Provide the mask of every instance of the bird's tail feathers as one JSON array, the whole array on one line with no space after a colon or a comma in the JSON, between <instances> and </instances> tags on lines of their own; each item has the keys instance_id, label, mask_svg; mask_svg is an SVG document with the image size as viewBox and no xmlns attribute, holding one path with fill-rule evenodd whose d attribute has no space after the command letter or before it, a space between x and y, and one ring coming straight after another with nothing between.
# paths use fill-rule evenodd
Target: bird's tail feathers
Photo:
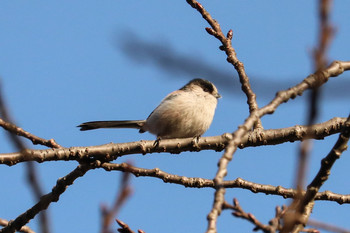
<instances>
[{"instance_id":1,"label":"bird's tail feathers","mask_svg":"<svg viewBox=\"0 0 350 233\"><path fill-rule=\"evenodd\" d=\"M147 121L143 120L135 120L133 121L96 121L86 122L79 125L76 127L80 127L80 129L81 131L97 129L102 128L130 128L141 129L144 124Z\"/></svg>"}]
</instances>

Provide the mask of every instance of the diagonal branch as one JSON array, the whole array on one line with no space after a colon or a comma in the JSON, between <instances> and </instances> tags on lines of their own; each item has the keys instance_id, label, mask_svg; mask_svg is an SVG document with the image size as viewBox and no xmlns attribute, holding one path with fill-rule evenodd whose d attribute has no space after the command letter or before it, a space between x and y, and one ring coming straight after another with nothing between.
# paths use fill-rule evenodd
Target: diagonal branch
<instances>
[{"instance_id":1,"label":"diagonal branch","mask_svg":"<svg viewBox=\"0 0 350 233\"><path fill-rule=\"evenodd\" d=\"M127 224L120 220L116 219L116 221L121 228L118 229L118 232L123 233L135 233Z\"/></svg>"},{"instance_id":2,"label":"diagonal branch","mask_svg":"<svg viewBox=\"0 0 350 233\"><path fill-rule=\"evenodd\" d=\"M121 228L118 228L118 232L123 233L133 233L135 232L131 230L131 229L127 224L120 220L116 219L116 221ZM145 231L144 231L140 229L139 228L138 233L145 233Z\"/></svg>"},{"instance_id":3,"label":"diagonal branch","mask_svg":"<svg viewBox=\"0 0 350 233\"><path fill-rule=\"evenodd\" d=\"M233 210L232 215L238 218L241 218L247 220L253 224L255 226L253 230L254 231L262 230L265 233L270 233L275 232L275 229L273 229L273 226L264 224L257 219L252 213L248 213L244 211L242 207L240 206L239 201L235 198L234 197L233 204L233 205L230 204L225 201L222 208L225 209L229 209Z\"/></svg>"},{"instance_id":4,"label":"diagonal branch","mask_svg":"<svg viewBox=\"0 0 350 233\"><path fill-rule=\"evenodd\" d=\"M328 65L327 51L330 45L334 33L334 29L330 21L330 13L331 5L332 1L328 0L318 0L319 25L319 29L318 44L313 52L314 69L317 71L322 70ZM301 191L305 186L305 179L307 171L309 157L309 153L312 147L312 140L305 140L300 144L298 164L297 166L296 177L295 183L297 188ZM309 95L307 118L307 124L312 125L314 124L318 116L320 100L320 94L322 89L317 86L312 89ZM293 202L290 206L295 206L299 202L302 197L298 196Z\"/></svg>"},{"instance_id":5,"label":"diagonal branch","mask_svg":"<svg viewBox=\"0 0 350 233\"><path fill-rule=\"evenodd\" d=\"M222 44L220 47L221 50L225 51L227 58L228 62L233 65L238 74L241 85L242 90L246 96L250 114L254 114L258 109L258 105L256 101L256 96L252 89L247 75L243 64L237 57L235 50L232 46L233 31L231 29L225 37L218 22L214 19L211 16L204 8L202 5L195 0L187 0L187 3L197 10L202 16L209 24L212 28L206 28L206 31L211 35L218 39ZM257 129L262 127L261 123L259 118L254 126Z\"/></svg>"},{"instance_id":6,"label":"diagonal branch","mask_svg":"<svg viewBox=\"0 0 350 233\"><path fill-rule=\"evenodd\" d=\"M8 135L16 149L20 151L24 151L26 147L24 142L21 137L16 136L20 134L31 137L33 139L35 136L28 133L16 126L12 123L13 121L10 116L9 112L6 106L5 107L5 102L2 95L0 93L0 126L1 126L7 130ZM40 185L35 166L32 162L26 163L28 182L37 200L39 200L43 193ZM40 227L43 233L48 233L50 232L48 216L48 212L42 212L39 217L40 219ZM38 138L41 140L43 139Z\"/></svg>"},{"instance_id":7,"label":"diagonal branch","mask_svg":"<svg viewBox=\"0 0 350 233\"><path fill-rule=\"evenodd\" d=\"M298 95L302 95L304 91L321 85L328 81L329 77L337 76L350 68L350 62L341 62L335 61L327 69L318 72L309 76L297 85L287 90L278 92L273 100L267 105L257 111L257 114L252 114L246 119L244 124L239 127L233 134L233 139L228 144L225 151L218 164L218 170L214 180L217 188L215 194L213 207L208 216L208 227L207 232L213 233L216 232L216 221L221 212L224 199L225 190L222 186L223 179L227 174L227 167L239 145L240 145L243 137L253 126L256 121L266 114L272 114L280 104L287 102L289 99L294 98Z\"/></svg>"},{"instance_id":8,"label":"diagonal branch","mask_svg":"<svg viewBox=\"0 0 350 233\"><path fill-rule=\"evenodd\" d=\"M17 232L28 233L35 233L32 229L27 226L22 226L20 230ZM4 219L1 219L0 217L0 225L2 226L6 226L8 225L8 221Z\"/></svg>"},{"instance_id":9,"label":"diagonal branch","mask_svg":"<svg viewBox=\"0 0 350 233\"><path fill-rule=\"evenodd\" d=\"M39 137L28 132L19 127L12 123L6 121L0 118L0 127L1 127L15 135L21 136L30 140L35 145L39 144L42 145L52 148L61 148L63 147L56 143L54 139L47 140Z\"/></svg>"},{"instance_id":10,"label":"diagonal branch","mask_svg":"<svg viewBox=\"0 0 350 233\"><path fill-rule=\"evenodd\" d=\"M316 71L323 70L326 66L328 62L327 51L331 43L332 37L333 39L334 29L330 21L330 12L332 1L328 0L318 0L319 25L319 29L318 44L314 51L313 57L314 63L314 68ZM309 156L309 152L312 146L312 140L305 140L300 144L300 148L298 164L296 174L296 187L301 191L304 187L305 180L308 163ZM307 119L307 124L310 125L314 124L317 118L320 99L321 88L317 86L312 89L309 98L309 108ZM295 211L298 212L294 215L298 218L299 214L304 216L307 220L313 208L313 202L310 202L304 210L304 213L298 213L300 209ZM300 193L293 201L290 206L291 206L290 210L294 211L296 206L298 206L303 198ZM295 223L294 219L293 221L289 221L285 229L291 227L293 226L288 226L289 222ZM304 226L301 224L295 229L299 229ZM288 212L286 216L289 216L289 212Z\"/></svg>"},{"instance_id":11,"label":"diagonal branch","mask_svg":"<svg viewBox=\"0 0 350 233\"><path fill-rule=\"evenodd\" d=\"M317 174L313 180L308 186L305 194L299 203L297 207L296 212L297 217L293 217L291 222L286 220L287 223L285 227L283 232L289 232L291 228L296 225L296 230L306 224L308 218L310 213L309 214L308 206L313 204L315 197L318 192L320 188L328 178L330 174L331 169L336 160L340 158L341 154L348 148L347 144L349 140L350 136L350 114L349 117L344 128L337 141L331 150L326 157L322 159L320 168Z\"/></svg>"},{"instance_id":12,"label":"diagonal branch","mask_svg":"<svg viewBox=\"0 0 350 233\"><path fill-rule=\"evenodd\" d=\"M304 90L316 88L320 86L328 80L330 74L323 72L319 72L306 78L303 82L292 88L286 91L277 93L276 98L263 108L258 109L256 102L254 93L250 93L250 86L248 77L245 77L244 67L238 60L235 52L231 45L232 34L233 36L232 29L228 32L227 37L224 36L219 25L202 6L201 4L194 0L186 0L193 8L197 9L205 20L210 24L212 28L206 28L207 32L220 40L224 46L220 47L225 51L228 56L228 62L232 63L238 72L242 86L242 89L247 96L250 109L250 116L246 119L245 123L236 130L233 135L233 139L228 144L223 155L219 161L218 166L219 167L216 175L214 179L217 187L214 199L213 207L208 216L208 227L207 232L216 232L216 221L221 212L224 199L225 189L221 187L223 180L227 173L227 165L232 159L234 154L246 133L253 127L261 127L260 118L266 114L272 114L275 110L282 102L286 102L291 98L295 98L294 89L298 90L297 94L301 95ZM338 69L338 72L342 72L342 64L332 63L330 67ZM244 73L240 73L242 70Z\"/></svg>"},{"instance_id":13,"label":"diagonal branch","mask_svg":"<svg viewBox=\"0 0 350 233\"><path fill-rule=\"evenodd\" d=\"M32 207L25 212L18 216L15 220L9 221L8 225L0 230L0 233L12 233L18 230L32 219L39 213L43 210L47 209L49 205L53 202L57 202L61 194L65 191L68 186L73 184L76 179L83 176L91 167L87 164L81 164L75 169L70 173L64 177L57 180L57 184L53 188L51 192L41 197L40 201L39 201Z\"/></svg>"}]
</instances>

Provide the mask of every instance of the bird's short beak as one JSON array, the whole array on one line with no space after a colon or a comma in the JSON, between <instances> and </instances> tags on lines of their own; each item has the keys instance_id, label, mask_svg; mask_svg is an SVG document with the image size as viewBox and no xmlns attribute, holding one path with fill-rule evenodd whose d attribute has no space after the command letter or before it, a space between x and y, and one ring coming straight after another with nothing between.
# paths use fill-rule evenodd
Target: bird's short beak
<instances>
[{"instance_id":1,"label":"bird's short beak","mask_svg":"<svg viewBox=\"0 0 350 233\"><path fill-rule=\"evenodd\" d=\"M215 97L218 99L222 97L219 93L216 93Z\"/></svg>"}]
</instances>

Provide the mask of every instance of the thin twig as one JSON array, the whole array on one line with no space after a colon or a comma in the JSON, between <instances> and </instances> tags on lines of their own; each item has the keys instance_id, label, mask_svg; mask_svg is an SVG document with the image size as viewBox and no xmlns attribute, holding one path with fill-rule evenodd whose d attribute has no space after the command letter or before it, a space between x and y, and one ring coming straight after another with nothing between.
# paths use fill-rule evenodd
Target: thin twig
<instances>
[{"instance_id":1,"label":"thin twig","mask_svg":"<svg viewBox=\"0 0 350 233\"><path fill-rule=\"evenodd\" d=\"M131 230L131 229L127 224L120 220L116 219L116 221L121 228L118 229L118 232L123 233L133 233L135 232Z\"/></svg>"},{"instance_id":2,"label":"thin twig","mask_svg":"<svg viewBox=\"0 0 350 233\"><path fill-rule=\"evenodd\" d=\"M50 139L48 140L41 138L26 131L12 123L8 122L7 122L3 119L0 118L0 127L1 127L10 132L16 135L21 136L28 139L35 145L40 144L38 145L43 145L52 148L61 148L63 147L56 143L54 139Z\"/></svg>"},{"instance_id":3,"label":"thin twig","mask_svg":"<svg viewBox=\"0 0 350 233\"><path fill-rule=\"evenodd\" d=\"M120 220L116 219L116 220L118 224L121 228L118 229L118 232L123 233L134 233L128 225ZM144 231L139 229L138 232L139 233L145 233Z\"/></svg>"},{"instance_id":4,"label":"thin twig","mask_svg":"<svg viewBox=\"0 0 350 233\"><path fill-rule=\"evenodd\" d=\"M317 46L314 50L313 58L314 62L314 67L315 71L319 71L324 69L327 65L328 61L327 56L327 52L333 37L334 29L330 22L329 17L330 19L331 0L319 0L318 6L319 18L319 41ZM301 192L302 189L304 189L304 185L307 174L309 155L312 145L312 140L306 140L301 142L300 146L299 157L296 174L296 188ZM320 86L315 86L311 91L309 95L309 109L307 117L307 125L313 125L318 117L318 113L320 98L319 98L321 90ZM294 216L304 215L304 217L308 217L312 210L314 204L307 203L308 209L303 209L307 212L303 213L297 212ZM296 207L302 198L301 194L296 197L291 205L291 206ZM303 226L299 225L299 229L303 228ZM287 227L291 229L292 225ZM294 223L297 221L292 221L290 222ZM295 231L298 232L297 227Z\"/></svg>"},{"instance_id":5,"label":"thin twig","mask_svg":"<svg viewBox=\"0 0 350 233\"><path fill-rule=\"evenodd\" d=\"M276 232L277 230L281 229L282 225L282 220L283 216L286 211L287 207L283 205L282 207L278 206L276 206L275 211L275 217L269 221L269 223L271 227L272 232Z\"/></svg>"},{"instance_id":6,"label":"thin twig","mask_svg":"<svg viewBox=\"0 0 350 233\"><path fill-rule=\"evenodd\" d=\"M348 229L342 228L338 226L333 225L322 222L321 222L314 220L309 219L307 223L307 225L318 228L319 229L323 229L323 230L335 233L350 233L350 230Z\"/></svg>"},{"instance_id":7,"label":"thin twig","mask_svg":"<svg viewBox=\"0 0 350 233\"><path fill-rule=\"evenodd\" d=\"M108 209L108 207L103 205L101 208L102 216L102 228L101 232L104 233L112 232L110 229L111 224L114 219L117 215L121 208L121 207L130 196L132 191L132 190L129 183L130 183L130 173L126 172L125 171L122 175L118 193L116 196L115 202L111 209Z\"/></svg>"},{"instance_id":8,"label":"thin twig","mask_svg":"<svg viewBox=\"0 0 350 233\"><path fill-rule=\"evenodd\" d=\"M228 31L227 36L223 33L219 24L205 9L200 3L195 0L187 0L187 3L197 10L208 23L212 27L205 30L211 35L218 39L222 44L220 47L221 50L225 51L227 58L226 60L233 65L238 74L241 85L242 90L246 96L250 114L254 114L258 109L258 105L256 99L256 95L253 91L251 87L249 79L245 71L244 65L237 57L235 49L232 46L233 31L231 30ZM259 118L254 126L255 129L261 129L262 127L260 119Z\"/></svg>"},{"instance_id":9,"label":"thin twig","mask_svg":"<svg viewBox=\"0 0 350 233\"><path fill-rule=\"evenodd\" d=\"M233 205L229 204L230 203L224 202L222 209L229 209L233 210L232 215L236 217L244 219L250 222L255 226L253 230L254 231L262 230L265 233L275 233L279 231L281 227L281 223L280 222L282 217L285 212L285 207L281 209L280 207L277 207L275 216L270 222L269 220L269 224L264 224L257 219L253 214L245 212L241 206L236 198L234 198L233 203ZM304 228L300 230L302 232L317 233L321 233L317 230L315 229L309 229Z\"/></svg>"},{"instance_id":10,"label":"thin twig","mask_svg":"<svg viewBox=\"0 0 350 233\"><path fill-rule=\"evenodd\" d=\"M318 8L319 20L319 29L318 44L316 48L315 48L313 52L314 62L315 71L324 69L324 67L326 67L328 63L327 52L331 44L331 40L333 39L334 35L335 29L331 22L330 21L330 14L332 6L332 0L319 0Z\"/></svg>"},{"instance_id":11,"label":"thin twig","mask_svg":"<svg viewBox=\"0 0 350 233\"><path fill-rule=\"evenodd\" d=\"M253 231L256 231L261 230L266 233L270 233L274 232L274 230L270 225L266 225L260 222L253 214L245 212L241 206L236 198L234 198L233 203L233 205L230 204L226 202L223 203L223 205L222 209L229 209L233 210L232 214L233 216L247 220L252 223L255 227L254 227Z\"/></svg>"},{"instance_id":12,"label":"thin twig","mask_svg":"<svg viewBox=\"0 0 350 233\"><path fill-rule=\"evenodd\" d=\"M320 24L319 34L318 38L319 38L318 46L314 50L313 57L314 63L314 67L315 71L323 70L327 65L328 61L327 56L327 50L329 47L332 39L334 35L334 28L329 21L330 15L331 4L332 0L319 0L318 9L319 7L319 26ZM301 143L300 152L299 166L299 170L296 172L297 176L296 187L301 189L304 188L304 181L306 176L306 172L308 157L309 152L311 148L311 140L306 140ZM309 101L309 110L307 120L307 125L313 125L317 119L318 113L319 97L321 89L317 86L311 90Z\"/></svg>"}]
</instances>

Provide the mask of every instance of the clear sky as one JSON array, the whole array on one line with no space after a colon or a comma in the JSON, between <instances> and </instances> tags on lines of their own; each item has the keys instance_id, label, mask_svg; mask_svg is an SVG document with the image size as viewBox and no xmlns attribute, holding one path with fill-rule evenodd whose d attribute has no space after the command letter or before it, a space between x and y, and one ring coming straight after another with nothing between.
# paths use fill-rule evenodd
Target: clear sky
<instances>
[{"instance_id":1,"label":"clear sky","mask_svg":"<svg viewBox=\"0 0 350 233\"><path fill-rule=\"evenodd\" d=\"M208 25L196 11L184 1L120 1L116 0L98 1L49 1L37 0L29 1L7 0L0 2L0 75L6 102L16 123L25 130L44 138L53 138L64 147L97 145L113 142L124 142L155 139L152 134L140 134L132 129L80 132L76 126L82 122L96 120L110 120L145 119L148 115L168 93L181 87L193 78L200 77L213 81L222 95L211 127L204 136L212 136L234 131L247 118L248 110L245 98L240 89L236 72L219 49L219 42L204 30ZM203 5L220 24L224 32L233 29L233 45L250 78L260 106L267 104L274 96L277 91L295 85L313 71L311 52L316 43L317 29L316 1L226 1L200 1ZM156 178L132 178L133 194L121 211L118 218L130 225L135 230L140 228L147 232L204 232L207 225L206 217L212 206L214 189L192 189L172 184L166 184ZM93 170L77 180L60 198L59 202L51 204L49 208L53 232L98 232L100 225L100 205L113 203L121 173ZM259 183L292 187L299 143L288 143L284 145L238 150L229 166L228 179L240 178ZM216 164L222 153L211 151L197 153L136 155L127 156L115 162L132 161L135 166L146 168L159 168L170 173L192 177L214 178L217 168ZM0 218L13 219L33 205L33 199L25 179L25 166L21 164L11 167L1 166ZM349 73L335 79L331 79L323 91L318 122L325 121L335 116L346 117L349 113ZM330 60L350 60L350 32L349 17L350 1L334 1L332 20L337 30L329 52ZM281 197L254 194L246 190L233 189L226 192L226 201L237 197L243 208L265 223L274 216L274 206L290 203ZM281 106L274 115L265 116L262 121L265 129L291 126L306 123L306 95ZM348 217L350 206L317 201L312 218L345 227L350 228ZM59 177L64 176L77 166L77 162L50 162L37 165L45 193L49 193ZM349 194L349 150L336 164L329 180L322 189L344 194ZM321 158L327 154L338 137L332 136L323 141L315 142L308 174L309 182L318 170ZM244 220L233 218L229 211L224 211L218 222L219 232L250 232L253 227ZM0 129L0 153L14 151L4 133ZM38 229L37 218L28 224L34 230ZM28 141L28 147L40 149L44 147L30 145Z\"/></svg>"}]
</instances>

